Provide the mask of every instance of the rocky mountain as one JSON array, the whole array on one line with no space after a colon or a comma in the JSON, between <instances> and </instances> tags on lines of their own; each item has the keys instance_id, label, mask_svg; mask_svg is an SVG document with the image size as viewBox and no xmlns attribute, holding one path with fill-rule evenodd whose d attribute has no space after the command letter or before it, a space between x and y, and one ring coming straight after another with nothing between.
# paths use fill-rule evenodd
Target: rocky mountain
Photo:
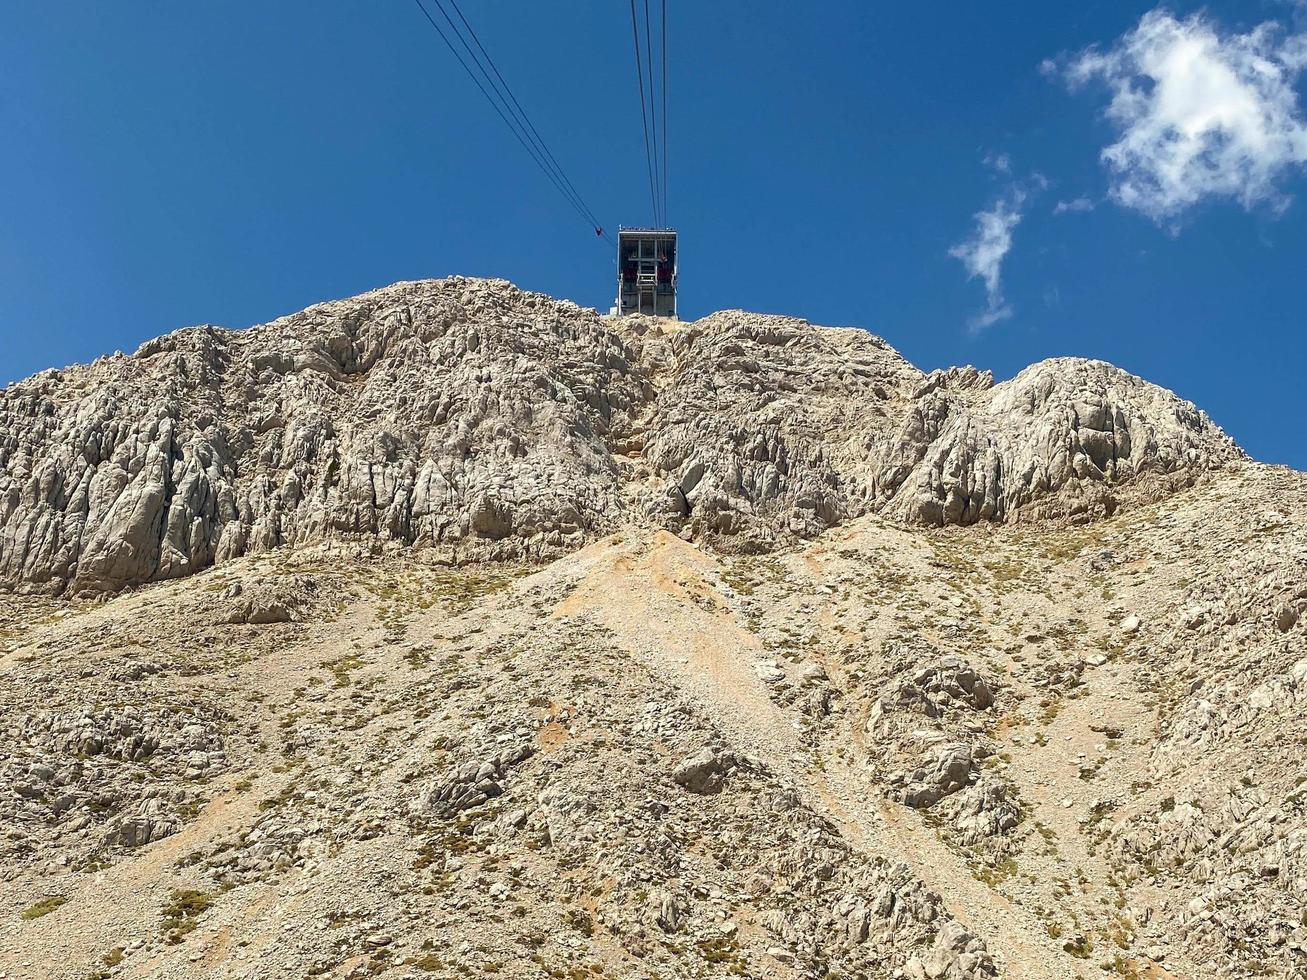
<instances>
[{"instance_id":1,"label":"rocky mountain","mask_svg":"<svg viewBox=\"0 0 1307 980\"><path fill-rule=\"evenodd\" d=\"M1251 461L1194 405L1105 363L1065 358L1038 363L1003 384L969 367L923 374L870 333L732 311L691 323L604 316L496 281L456 279L395 285L246 330L188 328L91 365L45 372L0 392L0 873L0 975L7 978L340 977L1222 978L1307 976L1307 475Z\"/></svg>"},{"instance_id":2,"label":"rocky mountain","mask_svg":"<svg viewBox=\"0 0 1307 980\"><path fill-rule=\"evenodd\" d=\"M924 525L1108 515L1124 502L1149 499L1242 458L1238 449L1194 406L1104 363L1062 358L1038 364L1003 385L970 368L923 375L882 341L861 330L820 328L789 318L723 312L691 324L612 318L494 281L454 279L393 286L246 330L188 329L148 342L138 352L35 377L4 390L0 409L0 575L54 592L90 593L186 575L241 555L329 540L365 538L429 548L458 561L557 558L623 526L651 523L738 551L766 550L873 512Z\"/></svg>"}]
</instances>

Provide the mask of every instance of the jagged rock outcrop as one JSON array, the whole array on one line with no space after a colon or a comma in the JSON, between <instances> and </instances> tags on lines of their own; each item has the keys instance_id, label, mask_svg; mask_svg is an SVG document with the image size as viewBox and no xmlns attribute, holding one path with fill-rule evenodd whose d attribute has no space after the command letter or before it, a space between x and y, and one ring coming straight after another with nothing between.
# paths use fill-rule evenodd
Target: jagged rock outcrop
<instances>
[{"instance_id":1,"label":"jagged rock outcrop","mask_svg":"<svg viewBox=\"0 0 1307 980\"><path fill-rule=\"evenodd\" d=\"M1153 496L1189 483L1214 466L1241 455L1200 410L1163 389L1101 361L1057 357L1034 365L1007 382L974 396L985 385L966 375L963 390L954 379L943 379L938 391L963 391L961 397L939 399L918 395L918 404L929 405L935 434L905 479L888 510L908 519L938 525L1005 519L1024 513L1036 517L1111 515L1124 488L1134 495Z\"/></svg>"},{"instance_id":2,"label":"jagged rock outcrop","mask_svg":"<svg viewBox=\"0 0 1307 980\"><path fill-rule=\"evenodd\" d=\"M439 549L455 560L555 558L629 521L652 521L735 550L764 550L874 510L926 525L1109 514L1125 499L1151 497L1243 458L1236 446L1193 405L1102 362L1061 358L1037 364L1003 385L969 367L923 375L881 340L861 330L821 328L793 318L726 312L689 324L609 317L496 281L455 279L399 284L242 331L192 327L149 342L134 354L40 374L0 392L0 580L53 591L94 592L185 575L243 554L327 540L386 541Z\"/></svg>"},{"instance_id":3,"label":"jagged rock outcrop","mask_svg":"<svg viewBox=\"0 0 1307 980\"><path fill-rule=\"evenodd\" d=\"M30 712L19 727L8 728L5 748L0 751L0 774L9 790L0 801L0 820L14 828L57 827L67 863L75 866L88 863L107 848L135 848L175 833L196 797L194 784L222 773L228 766L221 719L213 714L180 709L96 708L85 706L78 710ZM31 855L21 833L10 833L0 851L5 876Z\"/></svg>"}]
</instances>

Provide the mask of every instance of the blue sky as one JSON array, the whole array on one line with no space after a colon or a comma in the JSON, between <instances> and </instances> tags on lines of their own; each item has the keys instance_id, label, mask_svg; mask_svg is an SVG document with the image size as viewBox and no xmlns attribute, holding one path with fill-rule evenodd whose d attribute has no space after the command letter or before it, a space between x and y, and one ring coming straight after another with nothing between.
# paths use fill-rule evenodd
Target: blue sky
<instances>
[{"instance_id":1,"label":"blue sky","mask_svg":"<svg viewBox=\"0 0 1307 980\"><path fill-rule=\"evenodd\" d=\"M1302 339L1307 301L1307 136L1303 135L1304 6L1270 0L1170 5L1163 14L1150 3L873 4L858 2L727 4L670 0L669 217L682 233L682 316L740 307L872 329L924 369L971 362L1004 378L1043 356L1104 357L1196 401L1258 458L1306 468ZM176 327L203 322L240 327L401 279L487 274L603 309L612 301L613 258L532 164L408 0L177 4L71 1L0 8L0 274L0 383L137 344ZM649 223L650 213L627 5L611 1L462 0L464 10L578 188L607 225ZM1245 85L1251 66L1271 66L1274 84Z\"/></svg>"}]
</instances>

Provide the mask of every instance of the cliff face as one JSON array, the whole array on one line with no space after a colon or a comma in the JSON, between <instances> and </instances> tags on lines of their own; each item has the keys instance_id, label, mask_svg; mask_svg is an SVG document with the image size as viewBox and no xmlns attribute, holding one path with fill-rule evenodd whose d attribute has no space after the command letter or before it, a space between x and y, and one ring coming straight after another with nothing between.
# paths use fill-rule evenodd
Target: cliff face
<instances>
[{"instance_id":1,"label":"cliff face","mask_svg":"<svg viewBox=\"0 0 1307 980\"><path fill-rule=\"evenodd\" d=\"M821 328L796 319L729 312L678 325L635 317L617 320L495 280L452 279L395 285L239 332L202 326L157 338L133 354L31 377L0 393L0 578L28 587L89 593L182 576L244 554L332 539L387 541L437 549L456 560L557 558L627 523L653 524L739 551L767 550L870 511L932 526L1055 516L1084 520L1162 493L1243 458L1237 447L1191 404L1102 362L1060 359L1039 363L1002 385L968 367L924 375L878 338L859 330Z\"/></svg>"}]
</instances>

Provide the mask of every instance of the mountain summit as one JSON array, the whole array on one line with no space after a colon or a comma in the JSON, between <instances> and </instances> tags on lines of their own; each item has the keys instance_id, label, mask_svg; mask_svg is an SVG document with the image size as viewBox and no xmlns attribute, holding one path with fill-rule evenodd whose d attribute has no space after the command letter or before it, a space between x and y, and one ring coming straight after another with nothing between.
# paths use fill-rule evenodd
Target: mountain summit
<instances>
[{"instance_id":1,"label":"mountain summit","mask_svg":"<svg viewBox=\"0 0 1307 980\"><path fill-rule=\"evenodd\" d=\"M194 327L146 343L135 354L39 375L6 388L0 401L0 575L54 591L93 592L185 575L244 554L319 541L364 539L433 548L454 560L556 558L625 525L656 526L733 551L763 552L872 512L924 526L1051 517L1086 520L1162 494L1243 459L1235 445L1195 406L1103 362L1064 358L1038 363L1001 385L971 367L923 374L872 334L732 310L689 323L634 317L611 318L494 280L453 279L399 284L241 331Z\"/></svg>"}]
</instances>

